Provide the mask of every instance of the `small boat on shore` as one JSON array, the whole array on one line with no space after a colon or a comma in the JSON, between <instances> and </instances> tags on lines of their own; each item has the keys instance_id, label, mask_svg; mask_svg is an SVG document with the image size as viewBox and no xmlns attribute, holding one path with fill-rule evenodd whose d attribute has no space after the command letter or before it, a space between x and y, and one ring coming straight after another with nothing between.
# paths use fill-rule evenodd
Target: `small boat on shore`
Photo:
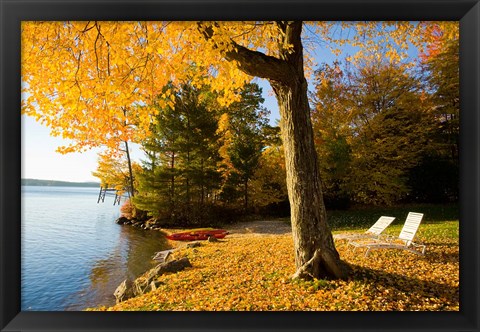
<instances>
[{"instance_id":1,"label":"small boat on shore","mask_svg":"<svg viewBox=\"0 0 480 332\"><path fill-rule=\"evenodd\" d=\"M210 237L213 237L217 239L223 239L229 232L224 229L202 228L204 229L194 229L187 231L177 233L173 233L166 236L168 239L178 241L187 241L206 240Z\"/></svg>"}]
</instances>

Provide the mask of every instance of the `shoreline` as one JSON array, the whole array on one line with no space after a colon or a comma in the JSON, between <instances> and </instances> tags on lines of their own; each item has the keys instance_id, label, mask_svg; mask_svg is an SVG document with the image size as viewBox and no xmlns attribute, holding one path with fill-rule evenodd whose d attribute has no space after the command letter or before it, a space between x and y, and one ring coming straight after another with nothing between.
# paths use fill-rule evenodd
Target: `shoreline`
<instances>
[{"instance_id":1,"label":"shoreline","mask_svg":"<svg viewBox=\"0 0 480 332\"><path fill-rule=\"evenodd\" d=\"M284 235L291 234L291 225L283 220L273 218L269 219L246 221L241 221L223 226L229 233L225 239L213 241L216 242L222 242L227 238L232 239L239 238L278 235ZM152 267L137 275L133 281L137 280L159 265L165 262L165 258L170 254L173 254L182 250L198 246L202 246L211 241L205 240L183 241L167 240L169 244L169 249L157 251L152 255L151 260L156 262ZM121 226L140 228L149 231L158 231L164 236L178 232L188 231L190 228L167 228L159 227L154 224L150 225L144 221L133 221L121 216L114 221ZM82 311L105 307L107 306L103 304L98 304L96 307L85 307ZM117 290L126 280L120 283L112 295L114 295ZM111 306L118 304L116 303Z\"/></svg>"}]
</instances>

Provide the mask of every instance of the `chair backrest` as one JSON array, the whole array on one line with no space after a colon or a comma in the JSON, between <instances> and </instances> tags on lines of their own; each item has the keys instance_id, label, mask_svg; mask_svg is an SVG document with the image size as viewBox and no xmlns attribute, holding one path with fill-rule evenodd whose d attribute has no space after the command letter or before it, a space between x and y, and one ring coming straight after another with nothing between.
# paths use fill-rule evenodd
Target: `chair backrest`
<instances>
[{"instance_id":1,"label":"chair backrest","mask_svg":"<svg viewBox=\"0 0 480 332\"><path fill-rule=\"evenodd\" d=\"M365 232L370 234L379 235L392 223L395 218L396 217L381 216L374 225L373 225Z\"/></svg>"},{"instance_id":2,"label":"chair backrest","mask_svg":"<svg viewBox=\"0 0 480 332\"><path fill-rule=\"evenodd\" d=\"M407 246L412 242L415 236L423 217L422 213L409 212L406 219L405 223L400 233L399 238L400 239L405 241Z\"/></svg>"}]
</instances>

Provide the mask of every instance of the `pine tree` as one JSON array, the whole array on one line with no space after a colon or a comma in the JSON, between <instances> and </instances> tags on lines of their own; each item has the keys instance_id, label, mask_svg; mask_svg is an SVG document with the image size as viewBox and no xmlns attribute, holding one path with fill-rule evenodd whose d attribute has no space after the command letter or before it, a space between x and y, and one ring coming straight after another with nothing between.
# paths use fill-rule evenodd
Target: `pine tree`
<instances>
[{"instance_id":1,"label":"pine tree","mask_svg":"<svg viewBox=\"0 0 480 332\"><path fill-rule=\"evenodd\" d=\"M162 108L158 108L158 112L155 120L151 126L151 135L143 142L142 146L147 158L143 163L143 171L138 176L138 193L133 201L135 206L140 209L148 212L149 215L163 220L169 220L175 215L175 211L177 200L176 194L177 190L178 172L176 168L176 159L178 155L181 124L180 114L175 111L174 107L166 106Z\"/></svg>"},{"instance_id":2,"label":"pine tree","mask_svg":"<svg viewBox=\"0 0 480 332\"><path fill-rule=\"evenodd\" d=\"M262 95L262 89L256 84L247 84L244 89L240 92L241 99L228 107L223 118L222 131L224 136L224 140L222 150L223 153L225 174L222 194L224 199L229 200L234 200L241 196L243 201L243 207L244 211L248 211L249 207L249 184L259 164L260 157L265 146L263 131L267 124L269 111L260 105L264 102Z\"/></svg>"},{"instance_id":3,"label":"pine tree","mask_svg":"<svg viewBox=\"0 0 480 332\"><path fill-rule=\"evenodd\" d=\"M219 177L216 167L219 160L217 131L218 121L216 113L214 99L209 96L210 92L207 87L195 88L188 84L184 84L175 90L173 107L164 107L159 109L151 131L151 137L144 142L143 147L148 159L144 164L144 173L140 177L139 197L135 198L135 204L148 211L151 215L169 222L188 224L198 220L197 212L202 210L212 199L214 190L218 187Z\"/></svg>"}]
</instances>

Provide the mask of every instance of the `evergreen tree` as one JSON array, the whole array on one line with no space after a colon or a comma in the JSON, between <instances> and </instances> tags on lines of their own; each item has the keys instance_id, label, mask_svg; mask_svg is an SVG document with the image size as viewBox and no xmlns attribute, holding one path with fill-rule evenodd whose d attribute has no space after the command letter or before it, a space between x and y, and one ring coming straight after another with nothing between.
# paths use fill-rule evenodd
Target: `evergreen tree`
<instances>
[{"instance_id":1,"label":"evergreen tree","mask_svg":"<svg viewBox=\"0 0 480 332\"><path fill-rule=\"evenodd\" d=\"M218 111L214 96L206 87L199 89L194 88L190 85L185 84L179 92L176 101L177 106L176 111L181 114L182 122L180 142L180 153L179 155L181 162L178 166L182 175L183 190L182 193L185 202L191 202L192 200L201 206L213 200L213 193L218 188L220 180L220 176L217 170L217 165L220 159L218 151L219 147L218 120Z\"/></svg>"},{"instance_id":2,"label":"evergreen tree","mask_svg":"<svg viewBox=\"0 0 480 332\"><path fill-rule=\"evenodd\" d=\"M139 207L148 211L150 215L160 219L164 222L188 224L198 221L198 214L213 197L212 193L218 187L219 177L216 167L219 162L217 128L217 118L214 99L209 97L210 93L206 87L196 88L188 84L184 84L179 88L175 90L173 107L167 106L159 109L151 131L151 137L144 142L143 146L147 159L144 163L144 172L140 177L139 193L134 202Z\"/></svg>"},{"instance_id":3,"label":"evergreen tree","mask_svg":"<svg viewBox=\"0 0 480 332\"><path fill-rule=\"evenodd\" d=\"M151 216L162 219L171 219L175 214L175 209L177 201L176 188L179 174L176 165L176 160L180 149L179 144L181 129L181 122L180 113L176 112L174 107L166 106L162 108L158 108L158 112L155 120L151 126L151 135L143 142L142 147L146 155L147 160L143 161L143 171L138 176L138 193L133 202L136 207L145 211Z\"/></svg>"},{"instance_id":4,"label":"evergreen tree","mask_svg":"<svg viewBox=\"0 0 480 332\"><path fill-rule=\"evenodd\" d=\"M262 89L256 84L247 84L244 89L240 92L241 97L240 101L233 103L226 109L221 121L220 129L224 137L222 151L224 174L224 181L222 191L222 197L228 201L234 201L242 196L243 204L243 208L246 212L249 208L249 184L259 163L260 158L265 145L263 135L263 131L267 124L268 111L260 105L264 102L262 95Z\"/></svg>"}]
</instances>

